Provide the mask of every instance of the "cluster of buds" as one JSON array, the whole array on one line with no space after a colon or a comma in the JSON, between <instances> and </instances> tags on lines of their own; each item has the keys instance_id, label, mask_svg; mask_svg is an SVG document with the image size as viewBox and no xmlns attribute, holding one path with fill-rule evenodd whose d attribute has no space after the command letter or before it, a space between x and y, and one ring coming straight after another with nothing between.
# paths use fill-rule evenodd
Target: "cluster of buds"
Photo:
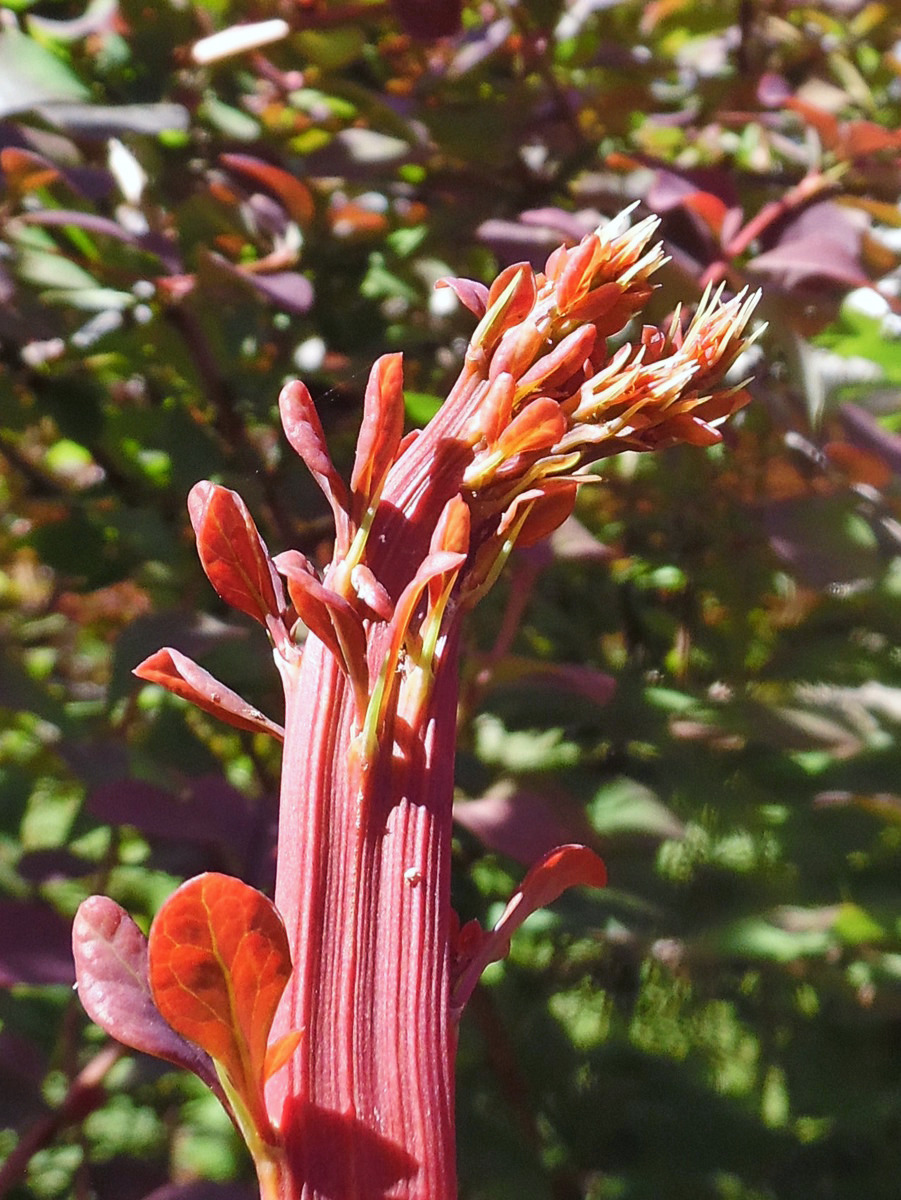
<instances>
[{"instance_id":1,"label":"cluster of buds","mask_svg":"<svg viewBox=\"0 0 901 1200\"><path fill-rule=\"evenodd\" d=\"M679 316L611 349L647 302L663 256L652 218L629 227L625 214L572 247L556 249L540 274L524 263L505 269L490 288L464 279L443 281L478 318L458 380L430 425L405 437L401 355L385 355L372 368L349 486L333 466L312 398L303 383L289 383L279 399L284 433L329 500L335 523L334 556L322 575L296 549L271 556L240 496L206 481L195 486L188 503L201 561L218 594L266 628L287 697L283 729L178 652L166 648L135 672L245 729L264 731L284 740L275 904L235 880L209 875L188 882L162 907L145 946L123 912L103 897L86 901L75 925L80 993L90 1014L115 1037L191 1066L216 1086L253 1152L266 1200L452 1200L456 1194L452 1071L457 1021L486 964L505 955L512 932L528 914L574 884L599 886L606 879L602 862L585 846L559 846L531 869L494 929L459 924L450 906L450 849L460 616L491 586L512 549L544 537L569 516L589 465L623 449L650 450L680 442L706 446L719 440L718 425L747 398L743 390L718 386L741 350L757 296L706 294L687 325ZM114 994L127 955L153 1038L123 1021Z\"/></svg>"}]
</instances>

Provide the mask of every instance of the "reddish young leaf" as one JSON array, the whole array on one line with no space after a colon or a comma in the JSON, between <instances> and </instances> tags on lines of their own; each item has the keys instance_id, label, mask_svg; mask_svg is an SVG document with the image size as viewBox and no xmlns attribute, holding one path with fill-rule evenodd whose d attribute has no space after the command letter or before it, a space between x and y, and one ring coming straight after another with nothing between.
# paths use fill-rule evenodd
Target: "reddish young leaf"
<instances>
[{"instance_id":1,"label":"reddish young leaf","mask_svg":"<svg viewBox=\"0 0 901 1200\"><path fill-rule=\"evenodd\" d=\"M312 572L304 556L296 550L288 550L277 556L275 561L279 569L287 578L290 598L300 618L315 636L323 642L356 685L365 689L368 682L366 640L362 620L346 599L322 584Z\"/></svg>"},{"instance_id":2,"label":"reddish young leaf","mask_svg":"<svg viewBox=\"0 0 901 1200\"><path fill-rule=\"evenodd\" d=\"M584 325L567 334L553 349L539 359L535 363L518 381L518 385L521 390L550 389L563 384L578 372L593 351L597 337L596 328L592 325Z\"/></svg>"},{"instance_id":3,"label":"reddish young leaf","mask_svg":"<svg viewBox=\"0 0 901 1200\"><path fill-rule=\"evenodd\" d=\"M359 434L351 480L351 489L355 504L354 518L359 521L366 509L377 503L385 477L394 460L403 431L404 413L402 353L382 355L374 364L370 373L365 393L363 418Z\"/></svg>"},{"instance_id":4,"label":"reddish young leaf","mask_svg":"<svg viewBox=\"0 0 901 1200\"><path fill-rule=\"evenodd\" d=\"M193 486L189 495L188 507L202 565L215 590L225 601L267 626L269 618L278 618L285 606L281 581L269 556L268 551L244 502L235 492L205 480Z\"/></svg>"},{"instance_id":5,"label":"reddish young leaf","mask_svg":"<svg viewBox=\"0 0 901 1200\"><path fill-rule=\"evenodd\" d=\"M76 914L72 931L72 943L79 997L88 1016L110 1036L132 1048L166 1060L194 1072L226 1103L211 1060L204 1051L187 1041L168 1024L154 1003L149 985L147 939L124 909L107 897L95 895L82 902Z\"/></svg>"},{"instance_id":6,"label":"reddish young leaf","mask_svg":"<svg viewBox=\"0 0 901 1200\"><path fill-rule=\"evenodd\" d=\"M284 385L279 397L279 410L284 431L289 443L305 464L328 500L335 520L337 539L336 552L346 544L348 503L347 490L330 457L323 429L311 395L307 387L298 379Z\"/></svg>"},{"instance_id":7,"label":"reddish young leaf","mask_svg":"<svg viewBox=\"0 0 901 1200\"><path fill-rule=\"evenodd\" d=\"M363 563L356 563L351 572L351 583L358 598L370 611L375 616L383 620L390 620L394 606L389 594L367 565Z\"/></svg>"},{"instance_id":8,"label":"reddish young leaf","mask_svg":"<svg viewBox=\"0 0 901 1200\"><path fill-rule=\"evenodd\" d=\"M413 579L404 589L397 601L390 625L390 641L386 656L387 663L392 664L397 660L402 644L410 629L411 622L423 592L428 588L432 604L436 593L440 593L450 576L456 574L466 562L467 555L463 553L441 550L428 554L423 560ZM434 590L430 585L437 580L441 580L441 586Z\"/></svg>"},{"instance_id":9,"label":"reddish young leaf","mask_svg":"<svg viewBox=\"0 0 901 1200\"><path fill-rule=\"evenodd\" d=\"M284 729L271 720L189 658L173 648L165 647L146 659L133 670L133 674L142 680L162 686L182 698L188 700L201 709L240 729L268 733L283 742Z\"/></svg>"},{"instance_id":10,"label":"reddish young leaf","mask_svg":"<svg viewBox=\"0 0 901 1200\"><path fill-rule=\"evenodd\" d=\"M47 186L60 178L60 171L54 164L35 152L7 145L0 153L0 169L3 173L6 187L21 194Z\"/></svg>"},{"instance_id":11,"label":"reddish young leaf","mask_svg":"<svg viewBox=\"0 0 901 1200\"><path fill-rule=\"evenodd\" d=\"M467 557L470 548L471 516L469 507L459 494L448 501L441 512L430 540L429 556L445 553ZM431 576L428 585L428 602L430 607L435 607L446 584L444 573Z\"/></svg>"},{"instance_id":12,"label":"reddish young leaf","mask_svg":"<svg viewBox=\"0 0 901 1200\"><path fill-rule=\"evenodd\" d=\"M261 159L245 154L229 153L220 155L220 161L229 169L248 178L269 190L280 200L293 220L303 227L311 222L315 214L313 199L310 189L294 175Z\"/></svg>"},{"instance_id":13,"label":"reddish young leaf","mask_svg":"<svg viewBox=\"0 0 901 1200\"><path fill-rule=\"evenodd\" d=\"M522 883L512 897L492 931L480 939L473 939L473 954L459 963L456 980L452 983L452 1005L458 1016L473 991L484 968L490 963L502 959L508 952L512 935L532 912L553 902L567 889L574 886L603 887L606 883L606 868L596 853L585 845L567 844L553 849L528 871Z\"/></svg>"},{"instance_id":14,"label":"reddish young leaf","mask_svg":"<svg viewBox=\"0 0 901 1200\"><path fill-rule=\"evenodd\" d=\"M575 479L552 479L544 480L540 488L534 489L538 494L532 499L530 493L525 493L518 497L501 521L501 530L509 514L515 512L517 519L520 514L516 502L521 501L528 505L528 511L517 532L516 543L520 549L530 547L553 532L571 515L574 508L579 485Z\"/></svg>"},{"instance_id":15,"label":"reddish young leaf","mask_svg":"<svg viewBox=\"0 0 901 1200\"><path fill-rule=\"evenodd\" d=\"M165 903L154 920L149 937L149 973L151 990L158 1009L175 1030L204 1049L218 1064L241 1099L258 1133L265 1139L270 1135L262 1089L266 1078L267 1043L275 1011L291 973L290 953L282 920L269 898L233 877L209 872L185 882Z\"/></svg>"}]
</instances>

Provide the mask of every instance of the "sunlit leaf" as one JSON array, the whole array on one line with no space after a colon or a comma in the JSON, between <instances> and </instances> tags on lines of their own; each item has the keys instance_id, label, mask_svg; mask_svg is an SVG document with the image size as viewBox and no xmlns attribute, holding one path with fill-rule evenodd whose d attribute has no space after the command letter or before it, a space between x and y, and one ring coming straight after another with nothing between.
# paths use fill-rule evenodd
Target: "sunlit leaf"
<instances>
[{"instance_id":1,"label":"sunlit leaf","mask_svg":"<svg viewBox=\"0 0 901 1200\"><path fill-rule=\"evenodd\" d=\"M166 647L160 650L133 669L134 674L145 681L159 685L236 727L254 732L266 732L280 740L284 737L284 730L190 659L175 649Z\"/></svg>"},{"instance_id":2,"label":"sunlit leaf","mask_svg":"<svg viewBox=\"0 0 901 1200\"><path fill-rule=\"evenodd\" d=\"M196 484L189 495L189 511L197 540L198 552L210 582L223 599L266 626L268 617L278 617L284 608L284 597L281 583L264 543L243 500L234 492L207 482Z\"/></svg>"},{"instance_id":3,"label":"sunlit leaf","mask_svg":"<svg viewBox=\"0 0 901 1200\"><path fill-rule=\"evenodd\" d=\"M225 1074L247 1110L261 1136L268 1137L268 1124L262 1092L265 1079L268 1038L275 1011L292 969L284 924L271 902L262 893L229 876L209 872L186 882L168 899L155 918L149 935L149 974L153 1000L174 1030L205 1050Z\"/></svg>"}]
</instances>

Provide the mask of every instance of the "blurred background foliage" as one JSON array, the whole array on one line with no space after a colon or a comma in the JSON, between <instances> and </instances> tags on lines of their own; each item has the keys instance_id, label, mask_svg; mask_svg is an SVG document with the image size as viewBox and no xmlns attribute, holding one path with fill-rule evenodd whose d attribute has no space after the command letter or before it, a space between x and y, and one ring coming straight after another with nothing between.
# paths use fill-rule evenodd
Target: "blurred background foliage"
<instances>
[{"instance_id":1,"label":"blurred background foliage","mask_svg":"<svg viewBox=\"0 0 901 1200\"><path fill-rule=\"evenodd\" d=\"M520 556L471 622L461 718L454 890L461 917L491 919L529 863L554 843L587 840L603 851L612 880L605 894L572 896L527 922L507 963L490 968L464 1022L458 1063L461 1200L894 1200L901 1192L901 493L901 207L901 19L894 4L853 0L494 0L457 6L320 0L14 0L0 6L0 1194L17 1199L239 1200L253 1195L249 1165L214 1100L191 1078L106 1046L73 997L68 923L85 894L110 893L143 923L185 875L216 868L270 885L279 755L264 739L228 729L129 675L134 664L164 643L182 649L277 718L279 686L260 635L216 600L196 562L183 500L193 481L208 476L243 493L271 546L323 556L331 532L319 495L278 434L275 400L284 378L299 373L314 390L337 460L348 463L368 365L379 352L404 350L411 425L427 420L454 377L472 321L434 282L448 273L486 280L510 261L535 261L631 203L660 214L669 257L650 315L695 302L706 282L762 287L767 331L746 363L755 401L727 430L725 447L615 460L550 545ZM283 22L273 43L198 64L191 46L216 32L261 19Z\"/></svg>"}]
</instances>

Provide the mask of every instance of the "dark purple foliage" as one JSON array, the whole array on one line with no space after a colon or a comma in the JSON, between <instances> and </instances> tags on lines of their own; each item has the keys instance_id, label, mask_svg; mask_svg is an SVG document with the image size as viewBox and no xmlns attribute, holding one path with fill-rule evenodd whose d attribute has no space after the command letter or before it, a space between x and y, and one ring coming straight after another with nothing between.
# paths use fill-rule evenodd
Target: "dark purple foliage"
<instances>
[{"instance_id":1,"label":"dark purple foliage","mask_svg":"<svg viewBox=\"0 0 901 1200\"><path fill-rule=\"evenodd\" d=\"M459 31L462 8L462 0L392 0L392 5L403 28L415 38L430 39L452 35Z\"/></svg>"},{"instance_id":2,"label":"dark purple foliage","mask_svg":"<svg viewBox=\"0 0 901 1200\"><path fill-rule=\"evenodd\" d=\"M0 900L0 987L10 987L16 985L71 984L74 979L72 962L69 923L47 904L40 901L17 902Z\"/></svg>"}]
</instances>

